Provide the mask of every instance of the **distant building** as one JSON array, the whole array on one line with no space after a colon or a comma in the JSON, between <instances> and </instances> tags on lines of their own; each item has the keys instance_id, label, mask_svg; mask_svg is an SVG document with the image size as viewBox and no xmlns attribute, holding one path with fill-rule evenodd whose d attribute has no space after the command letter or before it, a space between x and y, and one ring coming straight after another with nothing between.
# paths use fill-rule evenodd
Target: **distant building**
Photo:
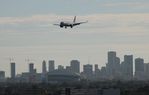
<instances>
[{"instance_id":1,"label":"distant building","mask_svg":"<svg viewBox=\"0 0 149 95\"><path fill-rule=\"evenodd\" d=\"M42 63L42 74L46 74L47 72L46 63L45 59Z\"/></svg>"},{"instance_id":2,"label":"distant building","mask_svg":"<svg viewBox=\"0 0 149 95\"><path fill-rule=\"evenodd\" d=\"M88 79L92 79L93 73L93 66L90 64L86 64L88 65L83 65L83 73L86 77Z\"/></svg>"},{"instance_id":3,"label":"distant building","mask_svg":"<svg viewBox=\"0 0 149 95\"><path fill-rule=\"evenodd\" d=\"M14 61L13 63L9 63L11 64L11 78L14 79L16 74L15 65Z\"/></svg>"},{"instance_id":4,"label":"distant building","mask_svg":"<svg viewBox=\"0 0 149 95\"><path fill-rule=\"evenodd\" d=\"M80 62L77 60L72 60L70 64L71 70L71 71L76 73L80 73Z\"/></svg>"},{"instance_id":5,"label":"distant building","mask_svg":"<svg viewBox=\"0 0 149 95\"><path fill-rule=\"evenodd\" d=\"M93 65L95 66L95 74L99 72L98 64Z\"/></svg>"},{"instance_id":6,"label":"distant building","mask_svg":"<svg viewBox=\"0 0 149 95\"><path fill-rule=\"evenodd\" d=\"M42 74L40 73L35 73L23 72L21 75L20 82L25 83L41 83L43 81L42 76Z\"/></svg>"},{"instance_id":7,"label":"distant building","mask_svg":"<svg viewBox=\"0 0 149 95\"><path fill-rule=\"evenodd\" d=\"M146 80L149 80L149 63L145 63L144 66L144 72Z\"/></svg>"},{"instance_id":8,"label":"distant building","mask_svg":"<svg viewBox=\"0 0 149 95\"><path fill-rule=\"evenodd\" d=\"M5 80L5 71L0 71L0 82L1 82Z\"/></svg>"},{"instance_id":9,"label":"distant building","mask_svg":"<svg viewBox=\"0 0 149 95\"><path fill-rule=\"evenodd\" d=\"M109 79L113 79L114 78L115 70L116 66L115 68L116 60L116 52L114 51L109 51L108 54L108 63L106 64L107 72L107 73L109 77Z\"/></svg>"},{"instance_id":10,"label":"distant building","mask_svg":"<svg viewBox=\"0 0 149 95\"><path fill-rule=\"evenodd\" d=\"M49 71L50 72L56 69L55 68L54 60L49 60L49 69L48 67Z\"/></svg>"},{"instance_id":11,"label":"distant building","mask_svg":"<svg viewBox=\"0 0 149 95\"><path fill-rule=\"evenodd\" d=\"M136 58L135 61L135 78L140 80L144 79L144 59L140 58Z\"/></svg>"},{"instance_id":12,"label":"distant building","mask_svg":"<svg viewBox=\"0 0 149 95\"><path fill-rule=\"evenodd\" d=\"M123 61L121 65L122 71L123 79L130 80L133 78L133 55L124 55L124 63Z\"/></svg>"},{"instance_id":13,"label":"distant building","mask_svg":"<svg viewBox=\"0 0 149 95\"><path fill-rule=\"evenodd\" d=\"M109 51L108 54L108 64L115 64L116 62L116 52L114 51Z\"/></svg>"},{"instance_id":14,"label":"distant building","mask_svg":"<svg viewBox=\"0 0 149 95\"><path fill-rule=\"evenodd\" d=\"M71 72L71 67L70 66L66 66L66 70L67 72Z\"/></svg>"},{"instance_id":15,"label":"distant building","mask_svg":"<svg viewBox=\"0 0 149 95\"><path fill-rule=\"evenodd\" d=\"M34 73L35 72L34 67L34 63L30 63L29 66L29 73Z\"/></svg>"},{"instance_id":16,"label":"distant building","mask_svg":"<svg viewBox=\"0 0 149 95\"><path fill-rule=\"evenodd\" d=\"M108 75L107 76L107 71L106 67L101 67L100 74L100 78L103 79L107 79Z\"/></svg>"},{"instance_id":17,"label":"distant building","mask_svg":"<svg viewBox=\"0 0 149 95\"><path fill-rule=\"evenodd\" d=\"M48 73L48 81L52 83L63 82L70 82L79 81L80 79L80 75L73 72L69 72L65 69L59 69L55 70L51 72Z\"/></svg>"},{"instance_id":18,"label":"distant building","mask_svg":"<svg viewBox=\"0 0 149 95\"><path fill-rule=\"evenodd\" d=\"M64 70L64 66L60 65L58 65L58 70Z\"/></svg>"},{"instance_id":19,"label":"distant building","mask_svg":"<svg viewBox=\"0 0 149 95\"><path fill-rule=\"evenodd\" d=\"M93 65L95 66L94 75L95 75L95 79L99 79L100 75L100 71L98 67L98 64Z\"/></svg>"},{"instance_id":20,"label":"distant building","mask_svg":"<svg viewBox=\"0 0 149 95\"><path fill-rule=\"evenodd\" d=\"M120 58L116 56L116 52L114 51L109 51L108 54L108 63L106 65L107 73L109 77L109 79L114 79L118 77L119 77L120 73L119 75L120 69Z\"/></svg>"}]
</instances>

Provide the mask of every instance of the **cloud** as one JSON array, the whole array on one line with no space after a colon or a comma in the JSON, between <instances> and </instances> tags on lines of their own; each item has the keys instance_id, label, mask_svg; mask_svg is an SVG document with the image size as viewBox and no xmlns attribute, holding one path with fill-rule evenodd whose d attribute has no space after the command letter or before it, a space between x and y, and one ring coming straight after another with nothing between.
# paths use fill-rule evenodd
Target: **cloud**
<instances>
[{"instance_id":1,"label":"cloud","mask_svg":"<svg viewBox=\"0 0 149 95\"><path fill-rule=\"evenodd\" d=\"M109 32L125 34L130 35L149 35L149 33L147 33L149 30L149 13L132 13L114 14L110 13L112 14L97 14L85 15L81 15L77 17L77 21L84 21L88 20L90 22L86 24L81 26L79 29L82 29L82 32L85 31L85 33L90 33L88 32L92 31L92 33L104 32ZM40 30L44 29L46 31L47 29L48 31L50 27L52 29L56 28L52 25L55 23L60 23L58 22L64 20L68 21L72 21L73 20L73 16L67 15L46 14L42 14L44 15L36 15L25 17L0 17L0 28L1 26L0 32L3 31L24 31L28 30L29 31Z\"/></svg>"},{"instance_id":2,"label":"cloud","mask_svg":"<svg viewBox=\"0 0 149 95\"><path fill-rule=\"evenodd\" d=\"M147 0L146 2L140 1L128 1L130 2L124 1L126 2L108 2L101 4L100 5L100 6L105 7L119 7L123 8L121 7L130 8L134 8L141 9L148 8L149 4L149 3Z\"/></svg>"}]
</instances>

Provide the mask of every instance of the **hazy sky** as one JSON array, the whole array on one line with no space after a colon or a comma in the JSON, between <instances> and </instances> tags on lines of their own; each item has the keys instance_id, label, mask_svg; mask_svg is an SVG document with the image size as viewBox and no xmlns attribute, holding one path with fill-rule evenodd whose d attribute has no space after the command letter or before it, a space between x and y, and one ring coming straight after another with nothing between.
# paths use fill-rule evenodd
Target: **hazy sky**
<instances>
[{"instance_id":1,"label":"hazy sky","mask_svg":"<svg viewBox=\"0 0 149 95\"><path fill-rule=\"evenodd\" d=\"M28 71L28 64L27 59L30 59L30 62L34 62L36 67L40 73L41 69L41 63L43 60L47 60L53 59L56 61L56 65L62 64L63 65L69 65L70 60L75 59L80 60L81 64L87 64L89 59L89 63L94 64L99 64L100 67L105 65L107 58L107 51L112 50L117 51L117 54L123 62L123 55L128 54L133 54L135 58L138 57L143 57L145 60L145 62L149 62L149 0L1 0L0 3L0 70L5 70L8 77L9 75L10 63L9 59L13 58L16 63L17 67L17 73ZM89 22L73 28L74 29L62 29L56 26L53 26L54 23L58 23L62 20L71 21L76 14L77 18L77 21L84 21L88 20Z\"/></svg>"}]
</instances>

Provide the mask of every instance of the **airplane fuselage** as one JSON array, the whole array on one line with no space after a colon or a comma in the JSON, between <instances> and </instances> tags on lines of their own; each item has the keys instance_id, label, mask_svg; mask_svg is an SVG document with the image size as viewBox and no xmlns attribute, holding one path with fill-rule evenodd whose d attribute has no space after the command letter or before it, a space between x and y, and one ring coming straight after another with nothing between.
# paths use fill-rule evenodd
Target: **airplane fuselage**
<instances>
[{"instance_id":1,"label":"airplane fuselage","mask_svg":"<svg viewBox=\"0 0 149 95\"><path fill-rule=\"evenodd\" d=\"M72 23L60 22L60 26L61 28L65 27L65 28L69 27L73 28L73 24Z\"/></svg>"}]
</instances>

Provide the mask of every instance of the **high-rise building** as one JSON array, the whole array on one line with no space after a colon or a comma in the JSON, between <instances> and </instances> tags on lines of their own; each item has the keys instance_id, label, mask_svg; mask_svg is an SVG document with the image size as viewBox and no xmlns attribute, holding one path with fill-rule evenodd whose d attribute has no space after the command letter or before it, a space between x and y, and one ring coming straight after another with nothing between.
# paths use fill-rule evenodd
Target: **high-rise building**
<instances>
[{"instance_id":1,"label":"high-rise building","mask_svg":"<svg viewBox=\"0 0 149 95\"><path fill-rule=\"evenodd\" d=\"M11 78L15 78L16 71L15 68L15 63L13 62L9 64L11 64Z\"/></svg>"},{"instance_id":2,"label":"high-rise building","mask_svg":"<svg viewBox=\"0 0 149 95\"><path fill-rule=\"evenodd\" d=\"M98 64L95 64L94 67L95 67L94 74L96 79L100 77L100 71L98 67Z\"/></svg>"},{"instance_id":3,"label":"high-rise building","mask_svg":"<svg viewBox=\"0 0 149 95\"><path fill-rule=\"evenodd\" d=\"M30 63L29 66L29 73L34 73L35 72L34 69L34 63Z\"/></svg>"},{"instance_id":4,"label":"high-rise building","mask_svg":"<svg viewBox=\"0 0 149 95\"><path fill-rule=\"evenodd\" d=\"M135 72L142 71L140 72L144 72L144 59L140 58L136 58L135 61Z\"/></svg>"},{"instance_id":5,"label":"high-rise building","mask_svg":"<svg viewBox=\"0 0 149 95\"><path fill-rule=\"evenodd\" d=\"M115 64L116 62L116 52L114 51L109 51L108 54L108 64Z\"/></svg>"},{"instance_id":6,"label":"high-rise building","mask_svg":"<svg viewBox=\"0 0 149 95\"><path fill-rule=\"evenodd\" d=\"M91 79L93 75L93 66L90 64L85 64L87 65L83 65L83 74L89 79Z\"/></svg>"},{"instance_id":7,"label":"high-rise building","mask_svg":"<svg viewBox=\"0 0 149 95\"><path fill-rule=\"evenodd\" d=\"M121 65L122 67L122 74L124 78L129 80L133 78L133 55L124 55L124 61Z\"/></svg>"},{"instance_id":8,"label":"high-rise building","mask_svg":"<svg viewBox=\"0 0 149 95\"><path fill-rule=\"evenodd\" d=\"M0 71L0 80L3 79L5 79L5 71Z\"/></svg>"},{"instance_id":9,"label":"high-rise building","mask_svg":"<svg viewBox=\"0 0 149 95\"><path fill-rule=\"evenodd\" d=\"M149 78L149 63L145 63L144 66L144 70L146 79L148 80Z\"/></svg>"},{"instance_id":10,"label":"high-rise building","mask_svg":"<svg viewBox=\"0 0 149 95\"><path fill-rule=\"evenodd\" d=\"M99 70L98 65L99 64L95 64L95 72Z\"/></svg>"},{"instance_id":11,"label":"high-rise building","mask_svg":"<svg viewBox=\"0 0 149 95\"><path fill-rule=\"evenodd\" d=\"M70 64L71 70L71 71L76 73L80 73L80 62L77 60L72 60Z\"/></svg>"},{"instance_id":12,"label":"high-rise building","mask_svg":"<svg viewBox=\"0 0 149 95\"><path fill-rule=\"evenodd\" d=\"M100 76L101 78L106 79L107 77L107 71L106 67L101 67Z\"/></svg>"},{"instance_id":13,"label":"high-rise building","mask_svg":"<svg viewBox=\"0 0 149 95\"><path fill-rule=\"evenodd\" d=\"M116 74L119 73L120 73L120 58L118 57L116 57L116 62L114 66L115 66L115 70Z\"/></svg>"},{"instance_id":14,"label":"high-rise building","mask_svg":"<svg viewBox=\"0 0 149 95\"><path fill-rule=\"evenodd\" d=\"M47 73L46 63L45 59L42 63L42 73L45 74Z\"/></svg>"},{"instance_id":15,"label":"high-rise building","mask_svg":"<svg viewBox=\"0 0 149 95\"><path fill-rule=\"evenodd\" d=\"M54 60L49 60L49 72L50 72L56 69L55 68Z\"/></svg>"},{"instance_id":16,"label":"high-rise building","mask_svg":"<svg viewBox=\"0 0 149 95\"><path fill-rule=\"evenodd\" d=\"M144 76L144 59L140 58L136 58L135 61L135 78L136 78L140 80L141 79L142 80Z\"/></svg>"},{"instance_id":17,"label":"high-rise building","mask_svg":"<svg viewBox=\"0 0 149 95\"><path fill-rule=\"evenodd\" d=\"M107 73L110 79L116 78L117 77L121 74L119 74L120 68L120 58L116 56L116 52L114 51L109 51L108 54L108 63L106 65Z\"/></svg>"}]
</instances>

